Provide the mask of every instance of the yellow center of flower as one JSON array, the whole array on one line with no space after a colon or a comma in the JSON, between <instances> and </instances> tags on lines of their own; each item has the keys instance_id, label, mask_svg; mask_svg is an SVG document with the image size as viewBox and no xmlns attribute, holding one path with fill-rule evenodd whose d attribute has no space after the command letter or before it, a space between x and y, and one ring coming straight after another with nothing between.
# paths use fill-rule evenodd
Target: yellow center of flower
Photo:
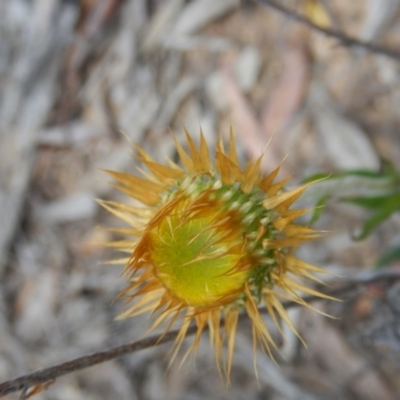
<instances>
[{"instance_id":1,"label":"yellow center of flower","mask_svg":"<svg viewBox=\"0 0 400 400\"><path fill-rule=\"evenodd\" d=\"M149 245L151 261L155 268L158 277L170 293L187 304L193 306L206 307L217 303L222 304L236 296L241 291L248 277L248 270L242 267L246 260L246 254L242 249L243 240L240 227L229 219L229 215L222 215L210 204L206 213L200 217L182 218L183 211L175 211L161 221L158 226L154 227L149 234ZM215 225L225 217L226 223ZM229 229L230 235L226 234Z\"/></svg>"}]
</instances>

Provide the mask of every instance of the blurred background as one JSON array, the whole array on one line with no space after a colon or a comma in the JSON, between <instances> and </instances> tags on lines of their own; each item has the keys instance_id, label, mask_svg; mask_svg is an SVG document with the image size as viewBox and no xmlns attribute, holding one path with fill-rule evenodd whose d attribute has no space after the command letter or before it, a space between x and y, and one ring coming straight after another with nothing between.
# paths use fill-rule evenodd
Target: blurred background
<instances>
[{"instance_id":1,"label":"blurred background","mask_svg":"<svg viewBox=\"0 0 400 400\"><path fill-rule=\"evenodd\" d=\"M386 213L368 236L365 224L374 212L341 199L351 196L384 197L394 191L393 178L400 169L400 60L363 49L351 48L298 23L260 1L216 0L10 0L0 3L0 381L142 337L146 317L115 322L124 305L114 299L124 284L120 268L104 264L114 253L95 244L113 238L101 226L116 226L117 222L94 202L95 198L122 200L100 168L135 172L133 141L142 145L157 161L176 157L172 138L184 139L183 126L197 139L201 127L210 146L233 127L242 161L259 154L272 136L262 167L269 172L285 158L282 176L292 174L293 185L316 173L332 173L331 178L305 193L304 203L327 205L316 226L330 233L298 250L301 258L341 275L373 270L388 250L400 253L400 218L397 212ZM292 308L289 313L309 348L305 347L288 331L276 364L262 353L258 354L258 383L254 373L251 330L245 321L240 325L230 387L221 381L205 334L196 363L190 358L181 369L177 361L168 369L168 344L62 377L36 399L141 399L145 400L250 399L270 400L331 399L400 399L400 286L394 282L357 287L342 303L314 305L338 318L332 320L304 309ZM400 49L400 0L287 0L280 3L310 19L314 24L382 45ZM400 264L393 256L389 269L399 269ZM361 229L364 240L354 241ZM8 395L6 400L19 399L18 395ZM362 169L362 175L347 172ZM398 202L390 210L399 210Z\"/></svg>"}]
</instances>

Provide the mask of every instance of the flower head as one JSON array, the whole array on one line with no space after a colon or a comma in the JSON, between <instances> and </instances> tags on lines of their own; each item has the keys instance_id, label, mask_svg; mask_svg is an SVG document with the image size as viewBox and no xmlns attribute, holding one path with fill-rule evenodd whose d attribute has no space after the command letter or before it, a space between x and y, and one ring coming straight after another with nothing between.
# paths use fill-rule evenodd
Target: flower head
<instances>
[{"instance_id":1,"label":"flower head","mask_svg":"<svg viewBox=\"0 0 400 400\"><path fill-rule=\"evenodd\" d=\"M149 312L153 319L152 329L168 320L167 332L176 322L181 325L175 344L179 348L192 321L197 324L197 334L191 348L196 350L202 332L208 323L217 361L223 356L222 345L227 342L226 374L229 374L234 348L236 328L240 311L245 310L252 321L254 345L258 343L270 354L270 348L276 346L259 313L258 305L263 304L280 330L279 317L297 334L280 300L290 300L306 305L300 294L305 293L324 296L301 283L298 278L316 279L312 273L324 271L293 256L294 249L303 242L318 236L314 230L295 224L294 220L310 210L289 208L305 189L306 185L284 192L286 180L275 182L279 166L266 177L260 172L261 157L241 168L238 161L233 135L231 133L229 149L225 151L222 141L217 144L214 164L211 159L208 147L201 133L199 149L187 132L188 154L177 141L176 146L183 166L179 167L169 159L167 166L157 163L141 148L137 147L138 159L146 168L141 177L119 172L107 171L117 182L116 187L143 205L139 207L113 202L101 202L103 206L131 226L117 231L130 238L110 244L127 253L128 257L115 262L125 264L125 275L129 283L121 295L128 298L130 306L120 317L125 318ZM220 323L224 318L224 333L220 333Z\"/></svg>"}]
</instances>

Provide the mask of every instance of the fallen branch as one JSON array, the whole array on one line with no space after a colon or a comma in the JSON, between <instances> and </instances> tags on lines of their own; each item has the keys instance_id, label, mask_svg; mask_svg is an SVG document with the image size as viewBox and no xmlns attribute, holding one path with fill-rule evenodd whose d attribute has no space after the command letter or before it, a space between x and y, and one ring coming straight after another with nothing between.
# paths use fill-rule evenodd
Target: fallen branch
<instances>
[{"instance_id":1,"label":"fallen branch","mask_svg":"<svg viewBox=\"0 0 400 400\"><path fill-rule=\"evenodd\" d=\"M366 42L350 36L340 31L319 26L308 18L276 2L272 0L254 0L257 2L265 6L273 9L296 21L305 25L316 31L317 31L325 35L336 39L344 46L362 48L374 53L383 55L400 61L400 52L395 49L382 46L370 42Z\"/></svg>"},{"instance_id":2,"label":"fallen branch","mask_svg":"<svg viewBox=\"0 0 400 400\"><path fill-rule=\"evenodd\" d=\"M22 391L21 399L26 399L29 395L28 391L31 387L35 391L35 386L42 385L41 387L45 388L51 383L61 376L77 371L108 361L122 357L135 352L171 341L175 339L179 331L173 330L164 335L160 340L160 335L155 335L132 343L119 346L108 350L95 353L91 355L80 357L64 363L37 371L5 382L0 384L0 397L4 396L13 392ZM380 271L376 272L364 271L355 275L344 278L349 283L338 288L332 288L324 293L329 296L340 296L359 287L374 283L384 282L389 283L400 280L400 272L392 271ZM321 298L314 296L309 296L302 298L308 303L316 301L321 301ZM283 305L287 309L299 306L297 302L288 302ZM197 326L191 326L187 332L187 336L192 335L197 331ZM247 314L242 314L240 320L247 318ZM266 313L266 309L261 309L260 313ZM223 320L220 325L223 326Z\"/></svg>"}]
</instances>

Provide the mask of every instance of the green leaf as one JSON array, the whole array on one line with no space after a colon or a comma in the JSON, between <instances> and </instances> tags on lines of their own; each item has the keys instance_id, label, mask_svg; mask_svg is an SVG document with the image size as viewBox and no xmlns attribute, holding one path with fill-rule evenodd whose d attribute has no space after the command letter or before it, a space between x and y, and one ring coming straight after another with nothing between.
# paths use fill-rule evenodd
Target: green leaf
<instances>
[{"instance_id":1,"label":"green leaf","mask_svg":"<svg viewBox=\"0 0 400 400\"><path fill-rule=\"evenodd\" d=\"M335 175L340 176L355 176L366 177L375 179L386 178L391 178L394 182L399 183L400 181L400 177L399 173L395 168L393 164L388 160L383 159L382 162L382 169L379 171L361 169L357 170L352 170L342 171Z\"/></svg>"},{"instance_id":2,"label":"green leaf","mask_svg":"<svg viewBox=\"0 0 400 400\"><path fill-rule=\"evenodd\" d=\"M356 240L360 240L366 238L371 232L375 228L390 217L392 213L397 212L395 211L400 211L400 193L396 193L388 197L387 196L385 200L381 202L380 206L377 212L365 222L361 230L360 234L355 237Z\"/></svg>"},{"instance_id":3,"label":"green leaf","mask_svg":"<svg viewBox=\"0 0 400 400\"><path fill-rule=\"evenodd\" d=\"M381 256L377 263L377 268L381 268L391 264L396 261L400 261L400 243L399 246L398 246L390 249Z\"/></svg>"},{"instance_id":4,"label":"green leaf","mask_svg":"<svg viewBox=\"0 0 400 400\"><path fill-rule=\"evenodd\" d=\"M378 171L364 170L349 170L338 173L338 176L356 176L372 178L378 179L387 176L387 174L383 172Z\"/></svg>"},{"instance_id":5,"label":"green leaf","mask_svg":"<svg viewBox=\"0 0 400 400\"><path fill-rule=\"evenodd\" d=\"M388 199L388 196L379 196L377 197L356 197L344 199L342 199L343 201L354 204L367 209L378 209L384 207ZM399 195L397 194L392 195L398 197Z\"/></svg>"},{"instance_id":6,"label":"green leaf","mask_svg":"<svg viewBox=\"0 0 400 400\"><path fill-rule=\"evenodd\" d=\"M314 182L319 180L328 179L332 179L338 177L334 174L322 173L317 173L310 176L303 180L303 184Z\"/></svg>"},{"instance_id":7,"label":"green leaf","mask_svg":"<svg viewBox=\"0 0 400 400\"><path fill-rule=\"evenodd\" d=\"M318 221L321 216L324 209L326 205L327 196L324 196L319 199L313 211L309 224L312 225L317 221Z\"/></svg>"},{"instance_id":8,"label":"green leaf","mask_svg":"<svg viewBox=\"0 0 400 400\"><path fill-rule=\"evenodd\" d=\"M382 170L378 171L362 169L348 170L341 171L333 173L317 173L310 176L303 181L303 183L307 183L312 182L323 179L338 179L349 176L362 177L376 179L389 178L393 180L393 183L400 183L400 175L398 171L394 168L393 164L386 160L383 160L383 166Z\"/></svg>"},{"instance_id":9,"label":"green leaf","mask_svg":"<svg viewBox=\"0 0 400 400\"><path fill-rule=\"evenodd\" d=\"M371 210L375 213L368 219L364 223L359 234L354 239L361 240L368 236L374 229L391 216L392 213L400 211L400 176L391 163L383 162L383 167L381 171L361 170L350 170L338 172L333 174L321 173L314 174L306 179L305 183L316 182L308 188L302 198L316 202L316 207L310 221L311 224L318 220L321 215L323 207L329 199L335 199L353 204L366 209Z\"/></svg>"}]
</instances>

